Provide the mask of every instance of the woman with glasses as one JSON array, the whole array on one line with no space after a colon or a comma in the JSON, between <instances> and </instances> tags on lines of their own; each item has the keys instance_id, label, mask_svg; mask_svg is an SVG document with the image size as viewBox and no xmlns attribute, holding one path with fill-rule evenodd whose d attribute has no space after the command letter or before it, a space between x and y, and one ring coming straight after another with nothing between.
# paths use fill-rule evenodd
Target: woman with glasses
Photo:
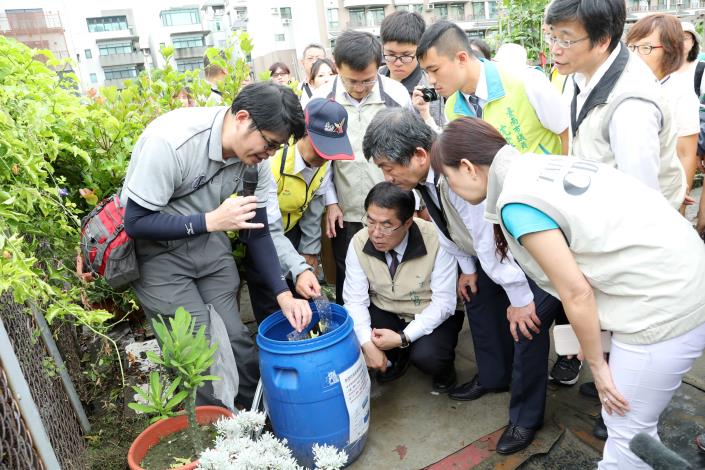
<instances>
[{"instance_id":1,"label":"woman with glasses","mask_svg":"<svg viewBox=\"0 0 705 470\"><path fill-rule=\"evenodd\" d=\"M271 79L275 82L283 85L287 85L290 80L290 70L288 66L282 62L274 62L269 68L271 75Z\"/></svg>"},{"instance_id":2,"label":"woman with glasses","mask_svg":"<svg viewBox=\"0 0 705 470\"><path fill-rule=\"evenodd\" d=\"M677 154L685 171L689 191L698 165L696 152L698 135L700 131L698 98L693 92L692 83L687 74L676 72L682 67L684 52L683 32L680 22L675 16L666 14L654 14L645 17L635 23L630 29L626 38L628 48L646 63L661 84L663 93L670 110L677 137L676 146ZM683 206L680 212L684 212Z\"/></svg>"},{"instance_id":3,"label":"woman with glasses","mask_svg":"<svg viewBox=\"0 0 705 470\"><path fill-rule=\"evenodd\" d=\"M705 254L700 239L688 222L675 211L659 193L608 165L589 160L562 156L520 154L491 126L481 120L465 118L450 123L432 147L433 165L445 174L451 189L471 204L486 203L485 219L495 224L496 249L505 255L509 251L526 273L544 289L560 299L594 377L609 435L598 468L602 470L651 469L630 450L629 442L637 433L644 432L657 439L657 421L687 372L705 348ZM613 332L609 365L603 358L600 329Z\"/></svg>"}]
</instances>

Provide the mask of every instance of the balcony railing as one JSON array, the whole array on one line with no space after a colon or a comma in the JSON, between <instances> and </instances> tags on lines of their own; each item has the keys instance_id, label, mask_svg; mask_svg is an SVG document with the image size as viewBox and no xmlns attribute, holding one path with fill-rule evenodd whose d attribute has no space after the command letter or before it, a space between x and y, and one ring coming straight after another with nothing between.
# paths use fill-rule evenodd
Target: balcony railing
<instances>
[{"instance_id":1,"label":"balcony railing","mask_svg":"<svg viewBox=\"0 0 705 470\"><path fill-rule=\"evenodd\" d=\"M135 64L141 64L145 63L144 56L141 52L131 52L133 53L117 54L103 55L99 56L99 62L102 67L109 67L122 65Z\"/></svg>"}]
</instances>

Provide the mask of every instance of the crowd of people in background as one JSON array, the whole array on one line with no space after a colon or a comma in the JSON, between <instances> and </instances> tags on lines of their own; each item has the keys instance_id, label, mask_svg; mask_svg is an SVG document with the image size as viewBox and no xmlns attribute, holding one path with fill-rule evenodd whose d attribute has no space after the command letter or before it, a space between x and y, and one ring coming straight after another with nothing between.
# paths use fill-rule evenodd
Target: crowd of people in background
<instances>
[{"instance_id":1,"label":"crowd of people in background","mask_svg":"<svg viewBox=\"0 0 705 470\"><path fill-rule=\"evenodd\" d=\"M186 305L200 324L210 325L212 314L224 319L240 375L239 403L249 403L256 383L256 350L240 318L234 295L239 280L224 231L240 230L247 247L245 270L257 323L278 309L301 332L312 318L308 300L321 294L318 273L323 242L332 244L336 302L347 308L367 366L381 384L400 378L412 363L430 377L430 389L457 401L479 400L486 394L509 390L509 421L495 449L509 455L529 447L543 424L548 380L569 386L577 383L585 361L595 381L581 385L580 392L598 399L603 407L593 434L607 441L599 469L637 469L649 467L629 449L629 441L640 431L658 439L657 421L689 369L705 348L705 265L705 201L701 199L696 232L683 216L705 148L701 135L700 106L705 64L697 60L701 39L693 25L666 14L645 15L625 32L625 1L554 0L547 6L543 30L553 63L550 77L527 60L526 50L516 44L502 45L494 56L482 39L470 39L457 24L442 20L427 26L419 14L400 10L384 18L378 39L370 33L350 30L339 35L331 58L321 45L307 45L300 60L302 80L294 87L291 66L277 61L269 67L270 81L245 85L232 104L222 102L218 85L226 70L206 61L203 69L213 92L208 102L230 106L175 110L150 124L135 148L123 191L128 233L137 240L143 278L133 284L147 315L168 314L171 305ZM477 367L476 374L461 381L455 369L455 351L465 316L469 322ZM570 324L581 347L573 355L561 356L549 367L550 329L553 324ZM229 198L243 187L247 165L258 168L255 196ZM610 355L602 351L601 329L612 333ZM174 96L188 108L194 103L186 87ZM209 388L198 395L202 402L218 402Z\"/></svg>"}]
</instances>

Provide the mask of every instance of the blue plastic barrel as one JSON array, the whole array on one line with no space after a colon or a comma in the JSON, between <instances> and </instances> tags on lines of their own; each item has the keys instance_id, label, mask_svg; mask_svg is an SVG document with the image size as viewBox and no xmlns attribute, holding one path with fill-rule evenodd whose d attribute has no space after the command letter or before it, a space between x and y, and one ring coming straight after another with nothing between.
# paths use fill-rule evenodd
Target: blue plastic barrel
<instances>
[{"instance_id":1,"label":"blue plastic barrel","mask_svg":"<svg viewBox=\"0 0 705 470\"><path fill-rule=\"evenodd\" d=\"M314 443L327 444L347 451L349 464L361 454L367 439L370 413L370 381L357 339L353 331L353 322L344 308L336 304L331 304L331 309L334 329L316 338L298 341L288 341L287 336L293 329L280 311L270 315L260 324L257 339L265 406L271 421L274 433L277 437L287 439L289 447L300 464L314 469L312 447ZM318 314L312 302L313 318L308 330L318 322Z\"/></svg>"}]
</instances>

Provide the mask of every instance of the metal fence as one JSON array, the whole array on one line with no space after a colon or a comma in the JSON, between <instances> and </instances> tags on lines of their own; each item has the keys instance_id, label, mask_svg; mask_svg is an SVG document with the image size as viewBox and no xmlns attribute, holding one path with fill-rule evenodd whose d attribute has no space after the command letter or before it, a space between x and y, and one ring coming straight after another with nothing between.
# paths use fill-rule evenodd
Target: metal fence
<instances>
[{"instance_id":1,"label":"metal fence","mask_svg":"<svg viewBox=\"0 0 705 470\"><path fill-rule=\"evenodd\" d=\"M8 292L0 296L0 315L2 335L7 335L14 354L6 349L0 357L0 468L18 470L53 469L57 462L62 470L84 469L85 442L78 415L72 406L69 397L56 369L56 364L39 332L39 326L25 306L16 304ZM31 398L17 392L24 386ZM12 367L15 360L19 368ZM49 443L42 442L47 436ZM26 412L29 404L29 410L37 413ZM52 454L47 460L47 454Z\"/></svg>"}]
</instances>

